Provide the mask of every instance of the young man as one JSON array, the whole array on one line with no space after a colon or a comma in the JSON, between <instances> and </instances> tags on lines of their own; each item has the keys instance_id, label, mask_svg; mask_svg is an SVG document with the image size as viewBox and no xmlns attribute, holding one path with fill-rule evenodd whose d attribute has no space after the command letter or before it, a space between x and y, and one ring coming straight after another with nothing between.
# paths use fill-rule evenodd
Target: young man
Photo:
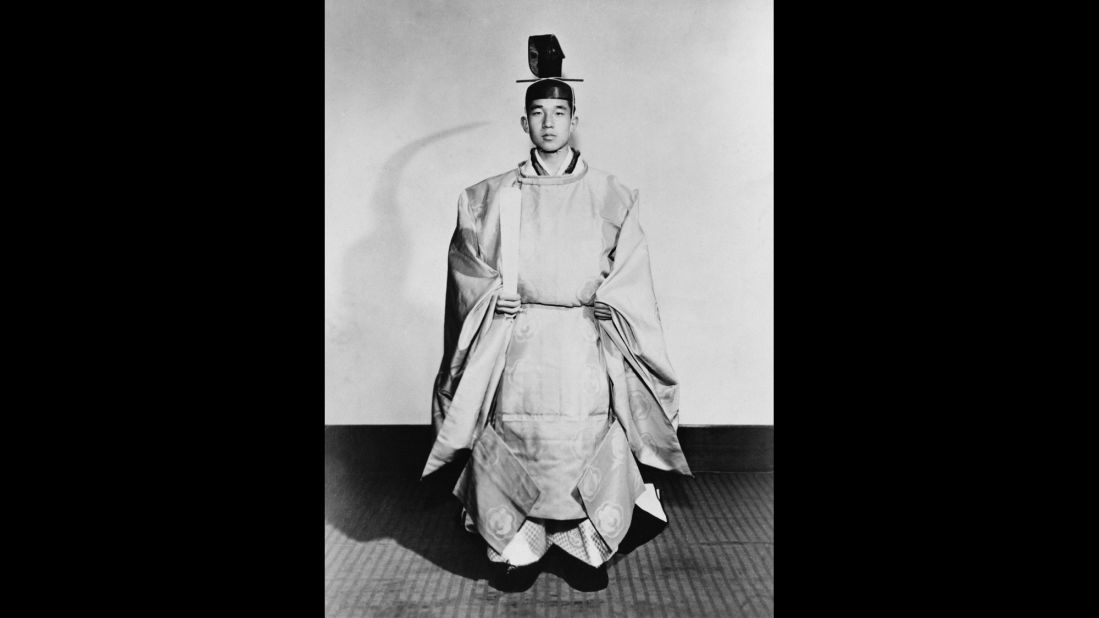
<instances>
[{"instance_id":1,"label":"young man","mask_svg":"<svg viewBox=\"0 0 1099 618\"><path fill-rule=\"evenodd\" d=\"M679 385L666 354L644 235L640 227L638 194L607 173L591 168L569 141L579 122L573 89L560 75L560 49L553 35L531 37L531 68L537 78L527 90L521 126L535 146L517 168L468 187L459 197L457 226L450 245L443 360L435 385L432 420L438 434L424 475L442 466L464 448L473 450L454 492L464 506L465 528L482 534L490 561L506 567L505 585L528 588L537 576L539 559L555 544L571 559L577 588L598 589L607 586L606 563L616 551L633 543L625 536L637 516L667 522L653 486L642 481L638 463L690 475L677 438Z\"/></svg>"}]
</instances>

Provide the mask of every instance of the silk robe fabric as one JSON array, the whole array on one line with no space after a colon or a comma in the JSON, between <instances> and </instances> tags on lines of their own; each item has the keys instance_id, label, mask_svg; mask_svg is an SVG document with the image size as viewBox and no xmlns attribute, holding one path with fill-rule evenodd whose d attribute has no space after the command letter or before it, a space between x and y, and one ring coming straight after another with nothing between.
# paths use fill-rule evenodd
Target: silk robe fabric
<instances>
[{"instance_id":1,"label":"silk robe fabric","mask_svg":"<svg viewBox=\"0 0 1099 618\"><path fill-rule=\"evenodd\" d=\"M630 523L633 504L644 490L636 460L656 468L690 474L675 432L678 425L678 382L667 356L651 277L648 250L640 224L637 193L582 161L580 170L569 176L536 176L529 164L469 187L459 198L457 227L450 243L443 358L434 389L432 416L437 437L422 475L430 474L468 447L474 451L454 491L491 547L501 554L527 517L561 520L589 518L611 550L616 550ZM514 317L495 314L495 303L502 288L500 246L499 195L512 186L521 191L519 290L524 310ZM595 321L591 306L598 301L611 308L612 319Z\"/></svg>"}]
</instances>

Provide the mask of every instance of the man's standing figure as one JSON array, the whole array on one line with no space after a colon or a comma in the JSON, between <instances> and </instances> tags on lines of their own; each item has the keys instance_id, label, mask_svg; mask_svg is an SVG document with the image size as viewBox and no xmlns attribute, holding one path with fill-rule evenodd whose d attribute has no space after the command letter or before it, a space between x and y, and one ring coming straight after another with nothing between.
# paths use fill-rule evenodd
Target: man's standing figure
<instances>
[{"instance_id":1,"label":"man's standing figure","mask_svg":"<svg viewBox=\"0 0 1099 618\"><path fill-rule=\"evenodd\" d=\"M457 226L450 245L443 358L433 394L433 423L438 436L423 474L436 470L465 448L473 450L454 492L462 503L466 529L481 534L506 586L522 589L534 583L540 560L554 544L570 557L577 587L596 589L607 586L606 563L615 552L634 544L639 521L667 522L655 489L642 481L638 463L690 475L678 441L678 382L666 354L645 239L640 226L638 194L607 173L591 168L569 141L579 122L573 89L559 71L563 54L553 34L530 37L530 66L537 79L527 88L521 125L535 146L517 168L469 187L459 197Z\"/></svg>"}]
</instances>

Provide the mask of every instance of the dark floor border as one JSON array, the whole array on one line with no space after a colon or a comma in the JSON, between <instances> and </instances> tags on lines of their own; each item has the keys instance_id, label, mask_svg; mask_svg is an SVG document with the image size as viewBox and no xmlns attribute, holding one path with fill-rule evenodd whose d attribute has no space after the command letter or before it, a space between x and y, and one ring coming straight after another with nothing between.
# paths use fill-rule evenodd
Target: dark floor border
<instances>
[{"instance_id":1,"label":"dark floor border","mask_svg":"<svg viewBox=\"0 0 1099 618\"><path fill-rule=\"evenodd\" d=\"M326 453L354 451L355 458L368 469L380 474L415 472L422 468L433 441L433 434L430 425L325 425ZM744 472L749 471L773 471L773 425L684 425L679 428L678 436L692 471Z\"/></svg>"}]
</instances>

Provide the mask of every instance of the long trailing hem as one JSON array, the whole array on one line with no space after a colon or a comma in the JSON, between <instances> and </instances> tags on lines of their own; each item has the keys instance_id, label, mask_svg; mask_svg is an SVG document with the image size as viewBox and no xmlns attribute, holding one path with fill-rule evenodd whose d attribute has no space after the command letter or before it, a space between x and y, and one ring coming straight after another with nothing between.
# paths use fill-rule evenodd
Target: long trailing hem
<instances>
[{"instance_id":1,"label":"long trailing hem","mask_svg":"<svg viewBox=\"0 0 1099 618\"><path fill-rule=\"evenodd\" d=\"M498 552L489 545L486 550L489 561L520 567L535 563L547 553L551 545L556 545L568 554L589 565L598 568L608 561L616 553L603 539L589 519L564 521L527 518L503 552ZM636 502L636 506L666 524L667 516L659 501L659 493L651 483L646 483L644 493ZM477 528L467 511L463 507L462 514L465 529L471 533L477 533Z\"/></svg>"}]
</instances>

